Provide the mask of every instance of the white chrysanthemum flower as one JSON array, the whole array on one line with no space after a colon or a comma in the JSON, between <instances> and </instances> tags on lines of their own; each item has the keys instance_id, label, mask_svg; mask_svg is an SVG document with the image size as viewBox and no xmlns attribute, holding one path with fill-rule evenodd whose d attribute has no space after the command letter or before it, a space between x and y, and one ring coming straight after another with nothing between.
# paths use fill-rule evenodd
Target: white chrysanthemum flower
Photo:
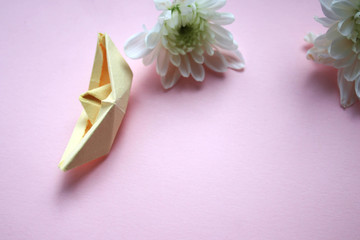
<instances>
[{"instance_id":1,"label":"white chrysanthemum flower","mask_svg":"<svg viewBox=\"0 0 360 240\"><path fill-rule=\"evenodd\" d=\"M220 13L216 11L225 5L226 0L175 0L171 2L170 0L154 0L157 9L163 11L158 18L157 24L149 32L144 26L144 31L133 36L129 39L125 45L125 52L129 58L143 58L144 65L150 65L156 58L156 69L161 78L162 85L166 89L170 88L176 83L180 76L187 77L191 76L197 81L203 81L205 74L203 64L217 72L225 72L227 68L239 70L244 69L244 61L242 56L238 50L237 44L234 40L232 34L221 26L229 24L234 21L234 16L230 13Z\"/></svg>"},{"instance_id":2,"label":"white chrysanthemum flower","mask_svg":"<svg viewBox=\"0 0 360 240\"><path fill-rule=\"evenodd\" d=\"M316 36L310 34L305 40L314 43L314 47L309 50L307 54L308 59L311 59L317 62L332 66L338 69L338 83L340 91L341 101L341 105L345 108L350 106L357 101L360 96L360 11L360 0L320 0L323 13L327 17L321 18L314 18L324 26L330 29L324 34L316 37Z\"/></svg>"}]
</instances>

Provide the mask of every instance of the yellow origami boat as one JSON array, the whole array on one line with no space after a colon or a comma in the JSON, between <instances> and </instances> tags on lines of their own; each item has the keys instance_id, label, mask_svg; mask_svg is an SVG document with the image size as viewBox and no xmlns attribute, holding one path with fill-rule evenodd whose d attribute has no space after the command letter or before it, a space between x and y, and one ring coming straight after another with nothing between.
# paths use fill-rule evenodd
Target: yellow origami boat
<instances>
[{"instance_id":1,"label":"yellow origami boat","mask_svg":"<svg viewBox=\"0 0 360 240\"><path fill-rule=\"evenodd\" d=\"M59 168L66 171L103 156L109 153L114 140L127 108L132 80L132 74L131 70L107 34L98 34L98 40L91 78L88 91L80 96L80 101L84 109L79 118L73 131L72 135L59 164Z\"/></svg>"}]
</instances>

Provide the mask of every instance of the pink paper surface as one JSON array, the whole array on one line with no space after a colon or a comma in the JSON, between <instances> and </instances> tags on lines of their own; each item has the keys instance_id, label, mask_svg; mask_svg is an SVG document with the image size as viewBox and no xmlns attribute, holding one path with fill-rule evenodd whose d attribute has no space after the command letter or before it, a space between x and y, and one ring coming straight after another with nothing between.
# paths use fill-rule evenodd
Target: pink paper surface
<instances>
[{"instance_id":1,"label":"pink paper surface","mask_svg":"<svg viewBox=\"0 0 360 240\"><path fill-rule=\"evenodd\" d=\"M170 91L163 91L155 70L125 56L134 73L133 85L127 114L108 157L66 173L61 172L57 166L82 109L78 96L87 90L96 46L97 32L107 32L124 56L123 46L128 37L142 30L142 24L152 27L159 13L150 0L126 1L13 1L3 3L0 9L0 102L0 144L1 169L0 180L0 239L51 239L192 240L353 240L360 239L360 108L359 103L345 111L340 107L335 70L315 64L305 59L306 45L302 39L309 30L320 33L326 30L312 19L314 15L323 16L317 0L291 1L287 0L229 1L223 10L233 12L237 20L227 28L232 31L246 60L247 66L244 72L229 71L224 74L217 74L207 71L205 80L201 85L190 79L183 79Z\"/></svg>"}]
</instances>

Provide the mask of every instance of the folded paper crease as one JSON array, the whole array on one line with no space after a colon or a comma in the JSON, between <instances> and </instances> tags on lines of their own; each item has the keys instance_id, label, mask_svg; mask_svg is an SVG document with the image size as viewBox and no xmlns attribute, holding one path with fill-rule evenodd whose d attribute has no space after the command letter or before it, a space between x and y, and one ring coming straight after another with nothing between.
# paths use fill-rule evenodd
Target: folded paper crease
<instances>
[{"instance_id":1,"label":"folded paper crease","mask_svg":"<svg viewBox=\"0 0 360 240\"><path fill-rule=\"evenodd\" d=\"M76 124L71 137L59 164L59 168L66 171L103 156L109 153L117 132L119 128L126 111L129 97L132 80L132 74L131 70L107 34L99 34L94 63L88 91L81 95L79 99L84 109L79 118Z\"/></svg>"}]
</instances>

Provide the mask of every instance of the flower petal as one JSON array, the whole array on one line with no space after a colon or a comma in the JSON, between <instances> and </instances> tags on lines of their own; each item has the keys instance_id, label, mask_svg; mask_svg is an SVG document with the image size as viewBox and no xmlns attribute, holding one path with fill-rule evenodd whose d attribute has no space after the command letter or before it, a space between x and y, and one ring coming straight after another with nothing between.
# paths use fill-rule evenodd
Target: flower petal
<instances>
[{"instance_id":1,"label":"flower petal","mask_svg":"<svg viewBox=\"0 0 360 240\"><path fill-rule=\"evenodd\" d=\"M341 68L339 71L338 69L338 83L340 94L340 99L341 105L345 108L349 107L354 104L357 100L356 94L355 91L355 84L356 83L347 81L344 76L343 71Z\"/></svg>"},{"instance_id":2,"label":"flower petal","mask_svg":"<svg viewBox=\"0 0 360 240\"><path fill-rule=\"evenodd\" d=\"M191 54L192 57L196 63L203 64L204 60L204 58L202 54L200 54L196 51L192 51Z\"/></svg>"},{"instance_id":3,"label":"flower petal","mask_svg":"<svg viewBox=\"0 0 360 240\"><path fill-rule=\"evenodd\" d=\"M325 65L332 66L334 65L334 61L336 61L327 53L328 52L321 49L316 49L318 48L314 47L310 49L309 49L306 56L308 58L306 59L312 60L316 62L321 63Z\"/></svg>"},{"instance_id":4,"label":"flower petal","mask_svg":"<svg viewBox=\"0 0 360 240\"><path fill-rule=\"evenodd\" d=\"M339 18L333 11L331 8L331 6L332 0L320 0L322 10L325 16L333 20L338 20Z\"/></svg>"},{"instance_id":5,"label":"flower petal","mask_svg":"<svg viewBox=\"0 0 360 240\"><path fill-rule=\"evenodd\" d=\"M176 54L170 54L170 60L173 65L177 67L179 67L181 62L181 59L180 55Z\"/></svg>"},{"instance_id":6,"label":"flower petal","mask_svg":"<svg viewBox=\"0 0 360 240\"><path fill-rule=\"evenodd\" d=\"M355 58L356 60L356 55L354 54L349 54L349 56L343 59L334 61L334 62L333 66L338 69L341 68L346 68L354 64Z\"/></svg>"},{"instance_id":7,"label":"flower petal","mask_svg":"<svg viewBox=\"0 0 360 240\"><path fill-rule=\"evenodd\" d=\"M204 9L208 9L213 6L217 4L218 0L197 0L196 2L199 8Z\"/></svg>"},{"instance_id":8,"label":"flower petal","mask_svg":"<svg viewBox=\"0 0 360 240\"><path fill-rule=\"evenodd\" d=\"M161 76L165 76L168 70L169 64L169 54L167 50L165 49L161 49L157 58L157 63L156 67L157 73Z\"/></svg>"},{"instance_id":9,"label":"flower petal","mask_svg":"<svg viewBox=\"0 0 360 240\"><path fill-rule=\"evenodd\" d=\"M171 3L172 4L170 0L154 0L155 5L158 11L159 10L165 10L171 7Z\"/></svg>"},{"instance_id":10,"label":"flower petal","mask_svg":"<svg viewBox=\"0 0 360 240\"><path fill-rule=\"evenodd\" d=\"M143 57L143 63L146 67L147 66L153 63L153 62L158 56L159 52L161 48L161 44L158 44L154 50L152 51L147 55Z\"/></svg>"},{"instance_id":11,"label":"flower petal","mask_svg":"<svg viewBox=\"0 0 360 240\"><path fill-rule=\"evenodd\" d=\"M211 56L214 54L214 50L212 46L207 41L206 40L203 44L204 49L207 54Z\"/></svg>"},{"instance_id":12,"label":"flower petal","mask_svg":"<svg viewBox=\"0 0 360 240\"><path fill-rule=\"evenodd\" d=\"M166 10L162 12L158 18L159 23L162 24L165 22L163 21L170 20L172 16L171 10Z\"/></svg>"},{"instance_id":13,"label":"flower petal","mask_svg":"<svg viewBox=\"0 0 360 240\"><path fill-rule=\"evenodd\" d=\"M230 68L237 70L240 70L244 68L245 67L245 63L244 59L242 55L238 50L234 51L230 51L222 50L220 52L224 57L227 63L227 67Z\"/></svg>"},{"instance_id":14,"label":"flower petal","mask_svg":"<svg viewBox=\"0 0 360 240\"><path fill-rule=\"evenodd\" d=\"M349 1L343 0L334 0L331 6L332 11L338 16L342 18L347 18L353 16L355 13L356 6L352 5L354 4Z\"/></svg>"},{"instance_id":15,"label":"flower petal","mask_svg":"<svg viewBox=\"0 0 360 240\"><path fill-rule=\"evenodd\" d=\"M209 6L209 9L213 10L217 10L221 8L226 4L226 0L217 0L217 2L211 6Z\"/></svg>"},{"instance_id":16,"label":"flower petal","mask_svg":"<svg viewBox=\"0 0 360 240\"><path fill-rule=\"evenodd\" d=\"M191 71L190 64L189 60L187 55L181 55L181 62L179 68L179 70L182 76L185 77L189 77Z\"/></svg>"},{"instance_id":17,"label":"flower petal","mask_svg":"<svg viewBox=\"0 0 360 240\"><path fill-rule=\"evenodd\" d=\"M191 4L190 6L191 2L190 4L183 3L185 4L182 4L179 6L180 12L182 16L189 15L191 14L193 10Z\"/></svg>"},{"instance_id":18,"label":"flower petal","mask_svg":"<svg viewBox=\"0 0 360 240\"><path fill-rule=\"evenodd\" d=\"M308 50L306 57L309 59L326 65L333 66L335 59L334 59L329 55L328 50L331 43L331 42L326 36L326 34L317 37L314 42L314 47Z\"/></svg>"},{"instance_id":19,"label":"flower petal","mask_svg":"<svg viewBox=\"0 0 360 240\"><path fill-rule=\"evenodd\" d=\"M146 35L145 40L145 41L147 48L152 49L153 49L157 46L160 41L161 34L160 36L161 25L158 22L153 29Z\"/></svg>"},{"instance_id":20,"label":"flower petal","mask_svg":"<svg viewBox=\"0 0 360 240\"><path fill-rule=\"evenodd\" d=\"M356 60L352 65L343 69L344 75L347 81L353 81L359 77L360 75L360 60Z\"/></svg>"},{"instance_id":21,"label":"flower petal","mask_svg":"<svg viewBox=\"0 0 360 240\"><path fill-rule=\"evenodd\" d=\"M336 21L332 19L325 17L321 18L315 17L314 19L325 27L330 28L335 22L336 24Z\"/></svg>"},{"instance_id":22,"label":"flower petal","mask_svg":"<svg viewBox=\"0 0 360 240\"><path fill-rule=\"evenodd\" d=\"M205 76L205 72L203 66L200 64L196 63L192 57L190 56L188 57L191 69L191 74L193 78L197 81L203 82Z\"/></svg>"},{"instance_id":23,"label":"flower petal","mask_svg":"<svg viewBox=\"0 0 360 240\"><path fill-rule=\"evenodd\" d=\"M171 63L168 70L168 71L166 75L161 77L161 81L162 85L165 89L169 89L169 88L173 87L178 80L180 76L179 70L174 66Z\"/></svg>"},{"instance_id":24,"label":"flower petal","mask_svg":"<svg viewBox=\"0 0 360 240\"><path fill-rule=\"evenodd\" d=\"M342 36L339 32L338 29L337 24L333 24L335 25L331 26L325 34L327 39L331 41L333 41Z\"/></svg>"},{"instance_id":25,"label":"flower petal","mask_svg":"<svg viewBox=\"0 0 360 240\"><path fill-rule=\"evenodd\" d=\"M147 33L145 32L141 32L137 34L136 34L129 38L127 42L125 43L124 50L127 56L131 58L136 59L141 58L149 54L152 50L147 48L145 42L145 37Z\"/></svg>"},{"instance_id":26,"label":"flower petal","mask_svg":"<svg viewBox=\"0 0 360 240\"><path fill-rule=\"evenodd\" d=\"M307 43L314 44L315 40L318 36L315 34L311 32L307 34L304 38L304 39Z\"/></svg>"},{"instance_id":27,"label":"flower petal","mask_svg":"<svg viewBox=\"0 0 360 240\"><path fill-rule=\"evenodd\" d=\"M224 49L231 50L236 50L238 46L237 45L233 38L232 34L230 32L219 25L215 24L210 24L210 27L213 32L215 35L215 43L220 47Z\"/></svg>"},{"instance_id":28,"label":"flower petal","mask_svg":"<svg viewBox=\"0 0 360 240\"><path fill-rule=\"evenodd\" d=\"M207 54L204 55L205 59L204 64L212 70L216 72L225 72L227 68L227 64L226 60L223 55L219 53L220 52L216 50L212 56L211 56Z\"/></svg>"},{"instance_id":29,"label":"flower petal","mask_svg":"<svg viewBox=\"0 0 360 240\"><path fill-rule=\"evenodd\" d=\"M360 98L360 79L358 79L360 78L356 79L355 84L355 91L358 98Z\"/></svg>"},{"instance_id":30,"label":"flower petal","mask_svg":"<svg viewBox=\"0 0 360 240\"><path fill-rule=\"evenodd\" d=\"M325 49L327 50L329 47L331 43L331 40L330 42L325 34L324 34L322 35L321 35L315 38L314 42L314 46L318 48Z\"/></svg>"},{"instance_id":31,"label":"flower petal","mask_svg":"<svg viewBox=\"0 0 360 240\"><path fill-rule=\"evenodd\" d=\"M233 23L235 19L234 15L230 13L221 13L215 12L211 14L210 15L208 19L208 20L216 24L223 25L227 25Z\"/></svg>"},{"instance_id":32,"label":"flower petal","mask_svg":"<svg viewBox=\"0 0 360 240\"><path fill-rule=\"evenodd\" d=\"M352 41L342 37L335 39L331 44L329 48L329 55L335 59L341 59L346 57L350 54L353 53L352 50L352 45L353 45Z\"/></svg>"},{"instance_id":33,"label":"flower petal","mask_svg":"<svg viewBox=\"0 0 360 240\"><path fill-rule=\"evenodd\" d=\"M219 25L215 24L210 24L210 25L211 30L215 33L215 37L217 33L217 35L223 35L225 39L230 39L231 42L233 40L233 36L232 36L231 32L230 32L224 28Z\"/></svg>"},{"instance_id":34,"label":"flower petal","mask_svg":"<svg viewBox=\"0 0 360 240\"><path fill-rule=\"evenodd\" d=\"M348 18L342 21L338 24L338 29L341 34L346 37L350 37L354 27L354 20L352 18Z\"/></svg>"},{"instance_id":35,"label":"flower petal","mask_svg":"<svg viewBox=\"0 0 360 240\"><path fill-rule=\"evenodd\" d=\"M193 52L196 52L196 54L201 55L203 55L204 51L202 47L198 47L196 48L195 48Z\"/></svg>"}]
</instances>

